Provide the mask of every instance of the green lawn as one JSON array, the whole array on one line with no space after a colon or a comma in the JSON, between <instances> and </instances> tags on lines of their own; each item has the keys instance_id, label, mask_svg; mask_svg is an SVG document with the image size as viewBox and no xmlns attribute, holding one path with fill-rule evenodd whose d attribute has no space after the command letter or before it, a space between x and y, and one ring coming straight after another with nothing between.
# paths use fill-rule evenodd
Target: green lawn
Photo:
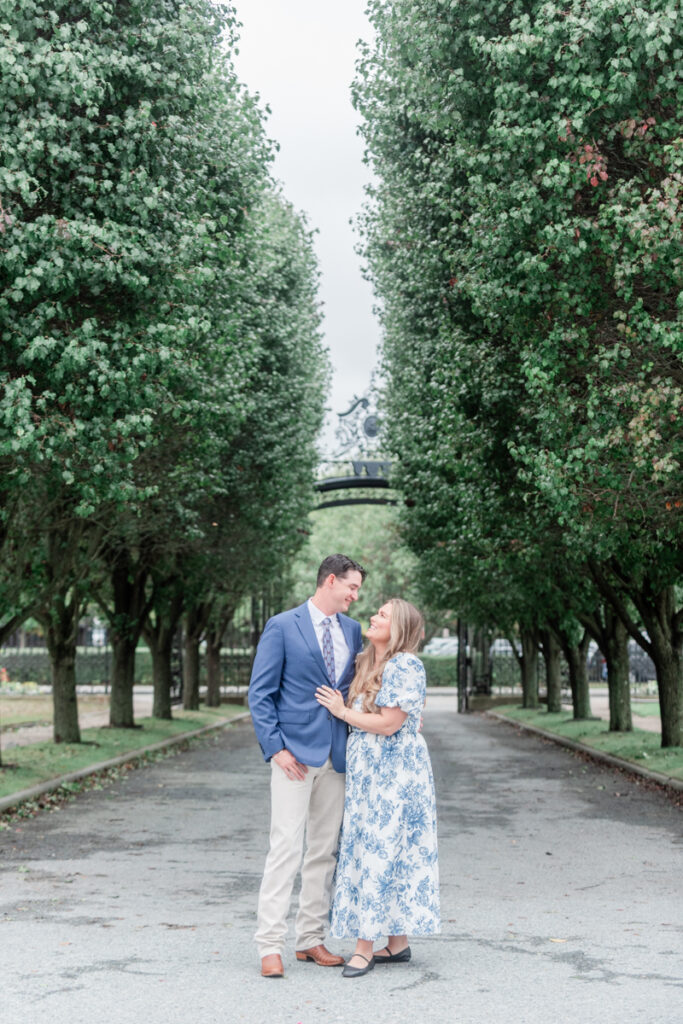
<instances>
[{"instance_id":1,"label":"green lawn","mask_svg":"<svg viewBox=\"0 0 683 1024\"><path fill-rule=\"evenodd\" d=\"M53 719L53 703L51 694L42 694L33 696L0 696L0 730L4 731L9 728L31 724L50 725ZM109 706L109 697L105 695L81 695L78 698L79 713L107 710Z\"/></svg>"},{"instance_id":2,"label":"green lawn","mask_svg":"<svg viewBox=\"0 0 683 1024\"><path fill-rule=\"evenodd\" d=\"M631 706L632 708L632 714L643 717L659 717L660 713L659 701L657 700L645 702L633 701Z\"/></svg>"},{"instance_id":3,"label":"green lawn","mask_svg":"<svg viewBox=\"0 0 683 1024\"><path fill-rule=\"evenodd\" d=\"M526 710L514 705L503 705L495 708L496 712L508 718L535 726L576 741L657 772L679 779L683 779L683 747L661 749L661 738L658 734L635 728L631 733L609 733L605 720L575 721L565 713L549 713L543 710Z\"/></svg>"},{"instance_id":4,"label":"green lawn","mask_svg":"<svg viewBox=\"0 0 683 1024\"><path fill-rule=\"evenodd\" d=\"M91 728L82 730L82 744L57 744L45 742L12 748L3 753L3 764L0 768L0 797L4 797L57 777L74 772L148 746L174 736L238 715L244 711L243 706L226 704L219 708L196 711L174 710L174 718L170 721L148 718L140 720L140 728L130 729Z\"/></svg>"}]
</instances>

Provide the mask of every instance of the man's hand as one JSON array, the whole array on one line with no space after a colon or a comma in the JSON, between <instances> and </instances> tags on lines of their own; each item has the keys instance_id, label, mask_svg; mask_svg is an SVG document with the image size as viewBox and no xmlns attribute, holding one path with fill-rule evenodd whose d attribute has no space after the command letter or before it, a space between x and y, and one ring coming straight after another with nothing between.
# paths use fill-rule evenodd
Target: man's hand
<instances>
[{"instance_id":1,"label":"man's hand","mask_svg":"<svg viewBox=\"0 0 683 1024\"><path fill-rule=\"evenodd\" d=\"M273 755L272 759L284 772L287 777L294 780L304 780L308 770L307 766L297 761L291 752L285 748Z\"/></svg>"}]
</instances>

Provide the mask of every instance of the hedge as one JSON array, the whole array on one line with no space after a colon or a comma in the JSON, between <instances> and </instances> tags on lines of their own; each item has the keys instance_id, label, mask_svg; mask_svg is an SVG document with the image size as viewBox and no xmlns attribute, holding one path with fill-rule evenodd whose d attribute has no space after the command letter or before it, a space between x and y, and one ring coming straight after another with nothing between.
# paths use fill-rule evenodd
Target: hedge
<instances>
[{"instance_id":1,"label":"hedge","mask_svg":"<svg viewBox=\"0 0 683 1024\"><path fill-rule=\"evenodd\" d=\"M428 687L457 687L457 657L452 657L428 655L421 654L420 657L425 667Z\"/></svg>"},{"instance_id":2,"label":"hedge","mask_svg":"<svg viewBox=\"0 0 683 1024\"><path fill-rule=\"evenodd\" d=\"M0 679L4 677L3 668L7 674L7 682L32 682L42 685L51 685L51 674L49 657L46 648L27 648L23 650L8 648L0 650ZM112 663L112 649L105 647L80 647L77 651L75 668L77 685L105 685L109 682ZM222 656L223 685L248 685L252 658L249 654L224 652ZM142 647L136 651L135 680L138 685L152 685L152 659L148 648ZM204 664L202 660L200 681L204 683Z\"/></svg>"}]
</instances>

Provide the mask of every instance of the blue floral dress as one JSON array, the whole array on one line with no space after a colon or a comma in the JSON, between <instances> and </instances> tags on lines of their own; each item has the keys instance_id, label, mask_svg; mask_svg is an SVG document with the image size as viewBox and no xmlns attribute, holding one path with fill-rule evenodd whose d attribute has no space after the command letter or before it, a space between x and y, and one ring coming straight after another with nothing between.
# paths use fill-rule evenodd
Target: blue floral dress
<instances>
[{"instance_id":1,"label":"blue floral dress","mask_svg":"<svg viewBox=\"0 0 683 1024\"><path fill-rule=\"evenodd\" d=\"M348 738L345 805L331 913L331 936L375 940L391 934L427 935L440 931L435 793L431 765L425 740L418 730L426 693L425 671L420 659L409 653L399 653L386 664L376 702L377 707L398 707L409 714L401 728L392 736L380 736L353 727ZM361 697L353 706L361 710Z\"/></svg>"}]
</instances>

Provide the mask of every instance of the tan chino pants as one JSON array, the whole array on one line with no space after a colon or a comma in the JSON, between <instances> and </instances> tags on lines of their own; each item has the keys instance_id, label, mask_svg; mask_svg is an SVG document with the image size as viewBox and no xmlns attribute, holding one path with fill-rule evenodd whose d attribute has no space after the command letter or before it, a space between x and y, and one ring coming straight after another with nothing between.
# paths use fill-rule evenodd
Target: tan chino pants
<instances>
[{"instance_id":1,"label":"tan chino pants","mask_svg":"<svg viewBox=\"0 0 683 1024\"><path fill-rule=\"evenodd\" d=\"M344 805L345 775L335 771L329 758L321 767L309 766L305 780L290 780L278 765L271 761L271 814L270 847L267 857L258 901L256 941L260 956L282 952L287 930L286 921L296 874L301 865L301 892L295 927L295 950L309 949L323 941L327 931L331 888ZM305 832L306 838L306 851L302 861Z\"/></svg>"}]
</instances>

